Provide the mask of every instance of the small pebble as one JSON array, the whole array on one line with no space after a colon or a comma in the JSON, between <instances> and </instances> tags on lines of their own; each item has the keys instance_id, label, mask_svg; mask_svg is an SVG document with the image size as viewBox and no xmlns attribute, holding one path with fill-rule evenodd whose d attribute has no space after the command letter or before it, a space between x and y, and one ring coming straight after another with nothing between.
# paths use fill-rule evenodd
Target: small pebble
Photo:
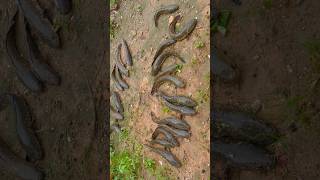
<instances>
[{"instance_id":1,"label":"small pebble","mask_svg":"<svg viewBox=\"0 0 320 180\"><path fill-rule=\"evenodd\" d=\"M173 21L174 17L175 16L170 16L168 21L168 25L169 24Z\"/></svg>"}]
</instances>

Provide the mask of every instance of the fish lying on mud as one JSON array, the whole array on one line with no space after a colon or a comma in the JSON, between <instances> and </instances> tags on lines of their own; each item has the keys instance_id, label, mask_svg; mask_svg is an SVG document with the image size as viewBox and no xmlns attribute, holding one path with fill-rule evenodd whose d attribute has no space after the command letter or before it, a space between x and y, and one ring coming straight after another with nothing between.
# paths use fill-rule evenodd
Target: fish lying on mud
<instances>
[{"instance_id":1,"label":"fish lying on mud","mask_svg":"<svg viewBox=\"0 0 320 180\"><path fill-rule=\"evenodd\" d=\"M178 129L168 126L164 124L160 124L159 127L162 127L172 133L175 137L180 138L188 138L192 135L191 134L189 131L185 130Z\"/></svg>"},{"instance_id":2,"label":"fish lying on mud","mask_svg":"<svg viewBox=\"0 0 320 180\"><path fill-rule=\"evenodd\" d=\"M184 130L190 130L190 125L185 121L181 119L179 119L175 117L168 117L160 120L152 111L150 114L153 122L154 122L158 124L163 124L173 127L177 129Z\"/></svg>"},{"instance_id":3,"label":"fish lying on mud","mask_svg":"<svg viewBox=\"0 0 320 180\"><path fill-rule=\"evenodd\" d=\"M111 91L111 96L112 102L111 100L112 104L113 106L114 104L115 109L122 114L123 114L124 110L121 100L121 99L118 93L114 91Z\"/></svg>"},{"instance_id":4,"label":"fish lying on mud","mask_svg":"<svg viewBox=\"0 0 320 180\"><path fill-rule=\"evenodd\" d=\"M213 141L211 151L212 152L214 156L218 156L224 159L229 166L237 168L246 169L265 168L272 167L275 163L273 156L269 154L266 150L262 149L251 144L230 143L230 144L225 143L217 141Z\"/></svg>"},{"instance_id":5,"label":"fish lying on mud","mask_svg":"<svg viewBox=\"0 0 320 180\"><path fill-rule=\"evenodd\" d=\"M227 137L238 140L245 141L256 144L263 145L268 145L273 143L276 139L277 135L275 130L259 121L254 119L246 114L236 111L214 110L214 114L213 118L214 126L216 130L215 136L220 137Z\"/></svg>"},{"instance_id":6,"label":"fish lying on mud","mask_svg":"<svg viewBox=\"0 0 320 180\"><path fill-rule=\"evenodd\" d=\"M151 149L151 151L152 151L160 155L168 162L173 166L179 168L183 165L181 163L178 159L171 151L163 149L152 147L153 146L146 145L147 147Z\"/></svg>"},{"instance_id":7,"label":"fish lying on mud","mask_svg":"<svg viewBox=\"0 0 320 180\"><path fill-rule=\"evenodd\" d=\"M182 28L180 32L176 32L175 29L176 24L180 17L177 18L176 17L169 27L170 28L169 30L171 38L177 41L181 41L189 36L195 28L197 24L197 20L195 19L193 19L187 22L187 24ZM176 33L171 33L174 32Z\"/></svg>"},{"instance_id":8,"label":"fish lying on mud","mask_svg":"<svg viewBox=\"0 0 320 180\"><path fill-rule=\"evenodd\" d=\"M158 144L167 148L171 148L175 147L175 144L174 144L168 140L164 138L163 139L157 138L158 139L154 139L150 141L148 141L148 142L153 145Z\"/></svg>"},{"instance_id":9,"label":"fish lying on mud","mask_svg":"<svg viewBox=\"0 0 320 180\"><path fill-rule=\"evenodd\" d=\"M175 145L173 146L180 146L180 144L171 132L170 132L166 129L165 129L162 127L157 127L153 133L152 135L152 139L156 139L160 134L164 135L166 139L167 140L173 144Z\"/></svg>"},{"instance_id":10,"label":"fish lying on mud","mask_svg":"<svg viewBox=\"0 0 320 180\"><path fill-rule=\"evenodd\" d=\"M111 125L110 129L111 127L111 131L115 132L116 133L121 133L121 129L119 125L118 124L115 124Z\"/></svg>"},{"instance_id":11,"label":"fish lying on mud","mask_svg":"<svg viewBox=\"0 0 320 180\"><path fill-rule=\"evenodd\" d=\"M177 95L171 96L167 95L163 92L161 91L157 91L156 95L157 95L161 97L171 103L177 105L185 106L189 107L193 107L197 106L197 102L190 98L186 96Z\"/></svg>"},{"instance_id":12,"label":"fish lying on mud","mask_svg":"<svg viewBox=\"0 0 320 180\"><path fill-rule=\"evenodd\" d=\"M33 1L29 0L16 0L16 2L19 8L28 22L39 34L42 39L50 46L54 48L56 48L60 47L60 40L58 35L55 31L52 25L48 19L43 15L39 5Z\"/></svg>"},{"instance_id":13,"label":"fish lying on mud","mask_svg":"<svg viewBox=\"0 0 320 180\"><path fill-rule=\"evenodd\" d=\"M214 50L212 54L212 69L213 75L217 76L223 80L226 81L233 81L237 79L238 75L238 72L237 74L236 70L226 63L218 58L218 57Z\"/></svg>"},{"instance_id":14,"label":"fish lying on mud","mask_svg":"<svg viewBox=\"0 0 320 180\"><path fill-rule=\"evenodd\" d=\"M177 22L181 19L181 15L176 15L170 23L169 26L169 31L170 35L172 35L176 34L176 30L175 30Z\"/></svg>"},{"instance_id":15,"label":"fish lying on mud","mask_svg":"<svg viewBox=\"0 0 320 180\"><path fill-rule=\"evenodd\" d=\"M176 105L171 103L165 99L163 98L162 98L164 102L165 105L170 109L179 113L183 115L191 116L196 114L196 110L187 106Z\"/></svg>"},{"instance_id":16,"label":"fish lying on mud","mask_svg":"<svg viewBox=\"0 0 320 180\"><path fill-rule=\"evenodd\" d=\"M119 69L116 65L115 67L115 77L118 82L123 89L129 89L129 87L127 83L123 80Z\"/></svg>"},{"instance_id":17,"label":"fish lying on mud","mask_svg":"<svg viewBox=\"0 0 320 180\"><path fill-rule=\"evenodd\" d=\"M121 85L119 81L118 80L115 75L116 71L116 67L117 69L116 64L113 68L112 72L111 73L111 79L113 82L113 84L118 90L123 91L124 89Z\"/></svg>"},{"instance_id":18,"label":"fish lying on mud","mask_svg":"<svg viewBox=\"0 0 320 180\"><path fill-rule=\"evenodd\" d=\"M166 67L161 68L161 69L158 74L157 76L159 77L167 74L172 74L176 72L177 72L177 67L180 65L176 64L172 64L174 65L170 65Z\"/></svg>"},{"instance_id":19,"label":"fish lying on mud","mask_svg":"<svg viewBox=\"0 0 320 180\"><path fill-rule=\"evenodd\" d=\"M121 60L121 50L122 44L120 43L117 48L116 51L116 57L115 62L117 67L122 74L128 77L129 77L129 72L123 64Z\"/></svg>"},{"instance_id":20,"label":"fish lying on mud","mask_svg":"<svg viewBox=\"0 0 320 180\"><path fill-rule=\"evenodd\" d=\"M6 171L11 174L26 180L43 180L44 178L44 174L37 168L32 164L24 160L13 153L1 139L0 144L0 169Z\"/></svg>"},{"instance_id":21,"label":"fish lying on mud","mask_svg":"<svg viewBox=\"0 0 320 180\"><path fill-rule=\"evenodd\" d=\"M158 89L163 83L168 82L172 83L173 84L177 87L181 88L185 87L185 83L181 80L176 77L169 75L165 75L157 78L156 79L154 83L151 91L151 95L154 95L155 92L159 90Z\"/></svg>"},{"instance_id":22,"label":"fish lying on mud","mask_svg":"<svg viewBox=\"0 0 320 180\"><path fill-rule=\"evenodd\" d=\"M161 15L174 13L176 11L179 9L179 6L175 4L173 4L171 5L162 6L155 12L154 17L155 28L156 27L158 27L158 19L159 19Z\"/></svg>"},{"instance_id":23,"label":"fish lying on mud","mask_svg":"<svg viewBox=\"0 0 320 180\"><path fill-rule=\"evenodd\" d=\"M158 49L157 49L153 59L152 65L152 67L154 63L160 54L168 47L174 44L175 42L176 44L176 40L172 39L169 39L162 41L159 46Z\"/></svg>"},{"instance_id":24,"label":"fish lying on mud","mask_svg":"<svg viewBox=\"0 0 320 180\"><path fill-rule=\"evenodd\" d=\"M32 91L38 93L42 91L44 89L42 84L32 71L31 71L26 63L26 61L20 54L17 49L16 44L15 32L16 28L15 27L16 23L15 18L17 14L17 12L12 19L9 29L6 36L6 49L9 59L10 64L15 68L15 71L18 77L24 85Z\"/></svg>"},{"instance_id":25,"label":"fish lying on mud","mask_svg":"<svg viewBox=\"0 0 320 180\"><path fill-rule=\"evenodd\" d=\"M112 109L110 109L110 111L111 117L112 117L117 120L123 120L124 118L122 114Z\"/></svg>"},{"instance_id":26,"label":"fish lying on mud","mask_svg":"<svg viewBox=\"0 0 320 180\"><path fill-rule=\"evenodd\" d=\"M124 50L124 55L125 61L128 66L132 66L133 65L132 56L129 48L127 43L123 38L122 40L122 47Z\"/></svg>"},{"instance_id":27,"label":"fish lying on mud","mask_svg":"<svg viewBox=\"0 0 320 180\"><path fill-rule=\"evenodd\" d=\"M61 80L58 74L46 63L40 60L39 51L34 43L32 38L31 35L29 27L28 29L28 25L25 21L24 35L26 39L27 43L28 53L28 58L27 58L29 62L31 67L34 71L41 81L47 83L51 85L59 85Z\"/></svg>"},{"instance_id":28,"label":"fish lying on mud","mask_svg":"<svg viewBox=\"0 0 320 180\"><path fill-rule=\"evenodd\" d=\"M170 52L166 52L161 54L156 58L156 59L152 65L151 74L151 75L156 76L159 72L161 69L162 64L164 63L167 58L171 57L175 57L181 61L183 63L185 63L184 59L177 54L178 53Z\"/></svg>"},{"instance_id":29,"label":"fish lying on mud","mask_svg":"<svg viewBox=\"0 0 320 180\"><path fill-rule=\"evenodd\" d=\"M30 111L28 106L25 100L21 98L11 94L7 96L9 96L11 104L12 104L16 117L16 129L19 139L20 142L27 153L27 156L32 160L38 160L42 159L43 155L43 152L40 144L39 141L31 127L32 119Z\"/></svg>"}]
</instances>

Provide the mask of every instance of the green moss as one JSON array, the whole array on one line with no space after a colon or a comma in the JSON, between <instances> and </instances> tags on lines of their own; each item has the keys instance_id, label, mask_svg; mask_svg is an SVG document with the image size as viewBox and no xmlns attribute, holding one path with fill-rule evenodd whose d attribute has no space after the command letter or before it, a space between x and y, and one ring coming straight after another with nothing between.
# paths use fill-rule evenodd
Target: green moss
<instances>
[{"instance_id":1,"label":"green moss","mask_svg":"<svg viewBox=\"0 0 320 180\"><path fill-rule=\"evenodd\" d=\"M298 110L297 109L303 100L304 98L301 96L292 96L294 97L290 97L288 98L286 104L287 102L287 107L294 110Z\"/></svg>"},{"instance_id":2,"label":"green moss","mask_svg":"<svg viewBox=\"0 0 320 180\"><path fill-rule=\"evenodd\" d=\"M138 4L136 8L137 10L137 12L142 13L144 9L144 6L140 4Z\"/></svg>"},{"instance_id":3,"label":"green moss","mask_svg":"<svg viewBox=\"0 0 320 180\"><path fill-rule=\"evenodd\" d=\"M167 106L163 106L162 111L164 113L170 113L171 111Z\"/></svg>"},{"instance_id":4,"label":"green moss","mask_svg":"<svg viewBox=\"0 0 320 180\"><path fill-rule=\"evenodd\" d=\"M271 9L273 5L273 1L271 0L264 0L263 2L263 6L267 9Z\"/></svg>"},{"instance_id":5,"label":"green moss","mask_svg":"<svg viewBox=\"0 0 320 180\"><path fill-rule=\"evenodd\" d=\"M320 40L316 39L317 40L309 40L303 43L303 45L307 51L309 55L310 60L313 66L315 71L318 73L320 73Z\"/></svg>"},{"instance_id":6,"label":"green moss","mask_svg":"<svg viewBox=\"0 0 320 180\"><path fill-rule=\"evenodd\" d=\"M110 23L110 38L113 39L114 39L116 35L119 30L119 26L116 22L112 21Z\"/></svg>"},{"instance_id":7,"label":"green moss","mask_svg":"<svg viewBox=\"0 0 320 180\"><path fill-rule=\"evenodd\" d=\"M191 61L192 65L196 65L198 62L199 61L195 58L191 58L193 59Z\"/></svg>"},{"instance_id":8,"label":"green moss","mask_svg":"<svg viewBox=\"0 0 320 180\"><path fill-rule=\"evenodd\" d=\"M210 98L208 92L205 90L198 90L196 94L196 101L202 103L208 102L209 98Z\"/></svg>"},{"instance_id":9,"label":"green moss","mask_svg":"<svg viewBox=\"0 0 320 180\"><path fill-rule=\"evenodd\" d=\"M169 179L167 175L169 171L164 169L160 166L157 166L156 161L147 157L143 157L143 145L139 143L130 131L130 128L123 128L122 132L118 136L120 138L111 138L110 155L110 170L111 178L114 179L121 180L119 179L129 180L144 179L144 175L145 170L149 175L154 177L157 179Z\"/></svg>"},{"instance_id":10,"label":"green moss","mask_svg":"<svg viewBox=\"0 0 320 180\"><path fill-rule=\"evenodd\" d=\"M155 164L155 160L149 158L145 158L144 161L144 165L145 169L146 169L153 172L155 168L156 162Z\"/></svg>"},{"instance_id":11,"label":"green moss","mask_svg":"<svg viewBox=\"0 0 320 180\"><path fill-rule=\"evenodd\" d=\"M232 15L231 11L226 10L222 10L219 15L218 20L214 21L213 18L210 23L211 24L210 27L211 25L211 30L213 33L218 32L223 33L221 34L226 35L227 31L227 27L231 18L231 13Z\"/></svg>"},{"instance_id":12,"label":"green moss","mask_svg":"<svg viewBox=\"0 0 320 180\"><path fill-rule=\"evenodd\" d=\"M210 84L210 72L209 72L204 75L204 79L206 83L206 84Z\"/></svg>"},{"instance_id":13,"label":"green moss","mask_svg":"<svg viewBox=\"0 0 320 180\"><path fill-rule=\"evenodd\" d=\"M110 0L110 7L111 7L117 4L118 2L118 0Z\"/></svg>"},{"instance_id":14,"label":"green moss","mask_svg":"<svg viewBox=\"0 0 320 180\"><path fill-rule=\"evenodd\" d=\"M183 67L183 65L181 64L177 64L176 68L176 72L179 73L180 73Z\"/></svg>"},{"instance_id":15,"label":"green moss","mask_svg":"<svg viewBox=\"0 0 320 180\"><path fill-rule=\"evenodd\" d=\"M126 150L118 152L112 151L111 152L110 157L111 161L111 165L110 169L111 175L115 180L118 179L135 180L138 176L139 170L141 166L141 156L140 152L131 152Z\"/></svg>"},{"instance_id":16,"label":"green moss","mask_svg":"<svg viewBox=\"0 0 320 180\"><path fill-rule=\"evenodd\" d=\"M312 109L307 105L305 103L307 100L307 98L303 96L292 96L294 97L289 97L286 102L287 110L287 119L291 121L298 122L305 127L309 127L310 126L310 122L312 118L314 113Z\"/></svg>"},{"instance_id":17,"label":"green moss","mask_svg":"<svg viewBox=\"0 0 320 180\"><path fill-rule=\"evenodd\" d=\"M194 44L195 48L200 49L204 47L205 46L204 42L200 41L196 41Z\"/></svg>"},{"instance_id":18,"label":"green moss","mask_svg":"<svg viewBox=\"0 0 320 180\"><path fill-rule=\"evenodd\" d=\"M123 141L127 140L129 136L129 134L128 130L124 128L125 129L122 129L121 133L119 135L120 140Z\"/></svg>"}]
</instances>

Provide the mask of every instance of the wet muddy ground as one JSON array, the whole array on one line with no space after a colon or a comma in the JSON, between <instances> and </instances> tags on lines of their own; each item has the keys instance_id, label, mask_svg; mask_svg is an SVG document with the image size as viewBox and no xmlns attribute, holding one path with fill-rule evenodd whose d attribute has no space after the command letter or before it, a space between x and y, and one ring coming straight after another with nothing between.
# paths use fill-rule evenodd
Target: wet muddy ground
<instances>
[{"instance_id":1,"label":"wet muddy ground","mask_svg":"<svg viewBox=\"0 0 320 180\"><path fill-rule=\"evenodd\" d=\"M162 118L176 114L170 111L161 104L159 99L149 94L151 90L154 78L151 75L151 65L153 58L155 52L161 42L169 37L168 27L170 15L161 16L159 22L159 29L154 26L153 16L155 11L162 5L175 4L179 4L180 10L171 15L181 14L183 17L182 25L191 18L197 17L198 21L197 27L188 38L174 45L173 49L187 61L176 74L187 83L184 89L176 89L169 85L163 85L161 89L171 94L176 94L190 96L200 104L197 109L198 115L191 117L187 115L186 120L190 125L192 134L190 139L179 139L181 146L173 149L173 153L182 161L182 168L177 169L169 165L166 161L156 154L143 147L143 156L151 158L156 161L156 166L167 167L167 172L168 176L174 179L208 179L210 172L210 155L209 142L210 144L209 93L210 71L209 57L210 44L209 37L209 25L210 7L209 1L203 0L196 1L186 0L172 0L158 1L154 0L148 1L144 0L132 1L126 1L119 2L119 9L112 12L111 19L114 23L114 29L110 31L114 37L111 42L111 68L114 63L115 55L115 50L123 37L128 43L133 57L133 67L130 67L130 78L124 78L130 87L130 89L120 93L125 110L125 123L120 124L126 129L129 129L131 137L135 139L141 144L145 144L146 140L150 140L151 136L157 125L151 120L150 113L152 111L158 116ZM143 173L142 178L154 179L156 178ZM174 59L169 59L165 62L171 65L173 61L182 64ZM124 148L119 144L118 149Z\"/></svg>"},{"instance_id":2,"label":"wet muddy ground","mask_svg":"<svg viewBox=\"0 0 320 180\"><path fill-rule=\"evenodd\" d=\"M92 179L105 179L106 147L106 141L104 115L106 109L105 102L107 95L108 63L105 58L109 56L106 52L107 48L106 23L106 6L104 1L97 1L93 3L81 0L73 0L73 9L70 15L61 16L54 8L53 1L40 0L40 5L53 22L55 28L61 27L59 32L62 44L62 49L52 49L39 41L41 53L49 63L61 75L62 81L60 87L47 86L46 91L38 95L28 91L17 78L13 68L9 65L4 46L4 42L9 20L12 16L15 8L15 1L0 0L0 39L1 43L0 54L0 92L10 92L24 97L30 105L34 119L34 126L45 153L44 159L36 163L46 173L46 179L81 179L85 180ZM12 112L8 109L0 113L0 136L10 147L16 153L21 157L25 156L16 136ZM13 176L0 172L1 179L14 179Z\"/></svg>"},{"instance_id":3,"label":"wet muddy ground","mask_svg":"<svg viewBox=\"0 0 320 180\"><path fill-rule=\"evenodd\" d=\"M320 5L319 1L269 0L244 0L241 6L236 6L230 1L217 0L217 5L220 10L227 10L233 12L226 38L217 33L214 43L224 60L240 68L242 75L241 83L228 85L216 82L214 86L214 103L235 106L245 111L255 111L261 108L256 115L279 130L282 136L274 144L269 147L270 151L275 153L278 163L276 169L251 171L231 169L231 178L236 180L265 179L289 179L319 179L320 175L318 170L320 165L320 159L318 155L320 146L319 135L320 130L319 111L319 88L318 84L319 74L319 65L320 43L319 39L320 17L319 11Z\"/></svg>"}]
</instances>

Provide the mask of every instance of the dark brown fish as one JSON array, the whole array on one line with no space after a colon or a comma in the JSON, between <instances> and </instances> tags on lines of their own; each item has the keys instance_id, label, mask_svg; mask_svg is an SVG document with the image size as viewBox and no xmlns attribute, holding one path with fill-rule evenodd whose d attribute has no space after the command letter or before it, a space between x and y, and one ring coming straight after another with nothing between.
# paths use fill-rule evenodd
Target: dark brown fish
<instances>
[{"instance_id":1,"label":"dark brown fish","mask_svg":"<svg viewBox=\"0 0 320 180\"><path fill-rule=\"evenodd\" d=\"M180 144L176 139L172 133L162 127L157 127L153 133L152 135L152 139L156 139L160 134L163 134L165 136L166 140L167 140L176 146L180 146Z\"/></svg>"},{"instance_id":2,"label":"dark brown fish","mask_svg":"<svg viewBox=\"0 0 320 180\"><path fill-rule=\"evenodd\" d=\"M176 146L171 142L164 138L165 139L161 139L157 138L158 139L154 139L150 141L149 142L149 143L155 145L153 144L158 144L167 148L172 148Z\"/></svg>"},{"instance_id":3,"label":"dark brown fish","mask_svg":"<svg viewBox=\"0 0 320 180\"><path fill-rule=\"evenodd\" d=\"M219 156L223 158L229 166L238 168L247 169L266 168L274 166L275 164L274 157L265 150L250 144L245 144L237 143L229 144L222 142L217 141L212 143L212 147L211 150L214 156Z\"/></svg>"},{"instance_id":4,"label":"dark brown fish","mask_svg":"<svg viewBox=\"0 0 320 180\"><path fill-rule=\"evenodd\" d=\"M11 174L26 180L43 180L45 175L32 164L23 160L23 159L17 156L9 149L5 143L1 140L0 143L0 169L4 170Z\"/></svg>"},{"instance_id":5,"label":"dark brown fish","mask_svg":"<svg viewBox=\"0 0 320 180\"><path fill-rule=\"evenodd\" d=\"M123 120L124 118L122 114L112 109L110 109L111 117L113 117L115 119L119 120Z\"/></svg>"},{"instance_id":6,"label":"dark brown fish","mask_svg":"<svg viewBox=\"0 0 320 180\"><path fill-rule=\"evenodd\" d=\"M193 107L197 106L197 102L190 98L186 96L177 95L173 96L166 95L166 94L161 91L158 91L157 94L158 95L169 102L174 104L177 105L184 106Z\"/></svg>"},{"instance_id":7,"label":"dark brown fish","mask_svg":"<svg viewBox=\"0 0 320 180\"><path fill-rule=\"evenodd\" d=\"M9 57L9 61L12 66L14 67L18 77L24 85L32 91L38 93L44 90L41 82L37 78L32 71L31 71L26 63L26 60L22 58L22 57L18 51L16 46L15 31L15 24L16 26L15 18L17 14L12 18L11 26L10 24L9 30L6 37L6 50Z\"/></svg>"},{"instance_id":8,"label":"dark brown fish","mask_svg":"<svg viewBox=\"0 0 320 180\"><path fill-rule=\"evenodd\" d=\"M30 25L40 34L40 37L52 47L57 49L60 45L60 40L58 34L55 32L53 27L49 20L46 18L44 16L39 8L41 7L33 1L29 0L16 0L16 2L19 8L20 9Z\"/></svg>"},{"instance_id":9,"label":"dark brown fish","mask_svg":"<svg viewBox=\"0 0 320 180\"><path fill-rule=\"evenodd\" d=\"M121 73L128 77L129 75L128 69L126 69L126 68L123 64L121 60L121 50L122 44L120 43L117 48L116 51L116 60L115 62L118 68Z\"/></svg>"},{"instance_id":10,"label":"dark brown fish","mask_svg":"<svg viewBox=\"0 0 320 180\"><path fill-rule=\"evenodd\" d=\"M177 129L185 130L189 130L190 129L190 125L185 121L181 119L179 119L175 117L168 117L160 120L152 111L151 114L150 112L151 116L151 117L153 121L154 122L158 124L163 124L173 127Z\"/></svg>"},{"instance_id":11,"label":"dark brown fish","mask_svg":"<svg viewBox=\"0 0 320 180\"><path fill-rule=\"evenodd\" d=\"M161 15L174 13L176 11L179 9L179 6L175 4L171 4L173 5L162 6L156 11L154 15L154 19L155 27L158 27L158 20Z\"/></svg>"},{"instance_id":12,"label":"dark brown fish","mask_svg":"<svg viewBox=\"0 0 320 180\"><path fill-rule=\"evenodd\" d=\"M145 145L151 149L151 151L152 151L160 155L166 160L173 166L177 168L179 168L183 165L181 163L175 155L173 155L171 151L163 149L157 148L147 145Z\"/></svg>"},{"instance_id":13,"label":"dark brown fish","mask_svg":"<svg viewBox=\"0 0 320 180\"><path fill-rule=\"evenodd\" d=\"M115 75L116 71L115 73L116 69L116 66L114 66L111 74L111 80L112 80L114 85L118 90L123 91L124 89L120 84Z\"/></svg>"},{"instance_id":14,"label":"dark brown fish","mask_svg":"<svg viewBox=\"0 0 320 180\"><path fill-rule=\"evenodd\" d=\"M177 54L178 53L170 52L167 52L160 54L157 58L152 65L152 68L151 73L153 76L157 75L160 70L162 65L165 61L168 58L172 56L173 57L174 57L178 58L181 62L185 63L184 59Z\"/></svg>"},{"instance_id":15,"label":"dark brown fish","mask_svg":"<svg viewBox=\"0 0 320 180\"><path fill-rule=\"evenodd\" d=\"M219 58L216 53L216 49L213 48L212 59L212 71L214 75L218 77L224 81L229 82L237 80L239 77L239 75L235 69L231 66Z\"/></svg>"},{"instance_id":16,"label":"dark brown fish","mask_svg":"<svg viewBox=\"0 0 320 180\"><path fill-rule=\"evenodd\" d=\"M38 76L41 81L52 85L59 85L60 83L60 78L58 74L46 63L40 60L40 55L39 51L33 41L30 33L30 29L29 29L27 24L25 21L25 28L24 35L26 39L27 43L28 53L28 60L31 66L31 67Z\"/></svg>"},{"instance_id":17,"label":"dark brown fish","mask_svg":"<svg viewBox=\"0 0 320 180\"><path fill-rule=\"evenodd\" d=\"M152 88L151 93L153 95L163 83L168 82L172 83L173 84L177 87L181 88L185 87L185 83L181 80L173 76L169 75L163 75L165 76L158 77L155 81Z\"/></svg>"},{"instance_id":18,"label":"dark brown fish","mask_svg":"<svg viewBox=\"0 0 320 180\"><path fill-rule=\"evenodd\" d=\"M121 131L121 127L117 124L113 124L112 126L111 124L111 129L113 132L120 133Z\"/></svg>"},{"instance_id":19,"label":"dark brown fish","mask_svg":"<svg viewBox=\"0 0 320 180\"><path fill-rule=\"evenodd\" d=\"M187 106L176 105L171 103L165 99L162 98L164 102L165 105L170 109L177 112L182 114L185 115L189 115L189 116L197 114L196 113L196 111L194 109Z\"/></svg>"},{"instance_id":20,"label":"dark brown fish","mask_svg":"<svg viewBox=\"0 0 320 180\"><path fill-rule=\"evenodd\" d=\"M122 40L122 48L124 48L125 61L128 66L132 66L133 65L131 53L126 41L123 39Z\"/></svg>"},{"instance_id":21,"label":"dark brown fish","mask_svg":"<svg viewBox=\"0 0 320 180\"><path fill-rule=\"evenodd\" d=\"M174 44L175 42L176 44L176 40L172 39L167 39L169 40L166 40L160 43L160 44L154 56L152 64L153 65L155 61L162 52L168 47Z\"/></svg>"},{"instance_id":22,"label":"dark brown fish","mask_svg":"<svg viewBox=\"0 0 320 180\"><path fill-rule=\"evenodd\" d=\"M190 35L195 28L197 24L197 20L195 19L193 19L189 21L181 30L181 31L174 34L170 33L170 34L172 39L179 41L181 41ZM174 27L175 27L175 23L174 25L170 25ZM170 32L173 30L169 30L169 32Z\"/></svg>"},{"instance_id":23,"label":"dark brown fish","mask_svg":"<svg viewBox=\"0 0 320 180\"><path fill-rule=\"evenodd\" d=\"M129 87L127 83L123 80L120 72L118 67L116 65L115 68L115 75L116 79L119 83L122 88L125 89L129 89Z\"/></svg>"},{"instance_id":24,"label":"dark brown fish","mask_svg":"<svg viewBox=\"0 0 320 180\"><path fill-rule=\"evenodd\" d=\"M213 128L216 128L216 136L220 138L226 137L234 139L241 141L244 141L265 146L265 145L269 145L273 143L277 139L278 135L277 136L276 130L270 127L258 120L244 113L238 111L214 110L213 118L214 122Z\"/></svg>"},{"instance_id":25,"label":"dark brown fish","mask_svg":"<svg viewBox=\"0 0 320 180\"><path fill-rule=\"evenodd\" d=\"M124 110L123 106L121 102L121 99L117 92L113 91L111 91L111 93L112 101L111 101L114 106L116 110L122 114L123 114Z\"/></svg>"},{"instance_id":26,"label":"dark brown fish","mask_svg":"<svg viewBox=\"0 0 320 180\"><path fill-rule=\"evenodd\" d=\"M174 65L170 65L166 67L160 69L162 70L158 73L158 77L168 74L169 74L173 73L172 74L176 72L177 70L178 64L172 64Z\"/></svg>"},{"instance_id":27,"label":"dark brown fish","mask_svg":"<svg viewBox=\"0 0 320 180\"><path fill-rule=\"evenodd\" d=\"M168 126L164 124L160 124L159 127L164 127L162 128L166 129L172 133L175 137L182 138L188 138L192 135L191 134L189 131L185 130L178 129Z\"/></svg>"},{"instance_id":28,"label":"dark brown fish","mask_svg":"<svg viewBox=\"0 0 320 180\"><path fill-rule=\"evenodd\" d=\"M10 100L15 112L16 116L16 129L20 142L25 150L26 150L27 154L28 157L33 160L38 160L42 159L43 155L43 152L40 144L39 141L31 127L32 119L30 111L28 106L24 99L18 97L14 95L8 95L10 96Z\"/></svg>"}]
</instances>

